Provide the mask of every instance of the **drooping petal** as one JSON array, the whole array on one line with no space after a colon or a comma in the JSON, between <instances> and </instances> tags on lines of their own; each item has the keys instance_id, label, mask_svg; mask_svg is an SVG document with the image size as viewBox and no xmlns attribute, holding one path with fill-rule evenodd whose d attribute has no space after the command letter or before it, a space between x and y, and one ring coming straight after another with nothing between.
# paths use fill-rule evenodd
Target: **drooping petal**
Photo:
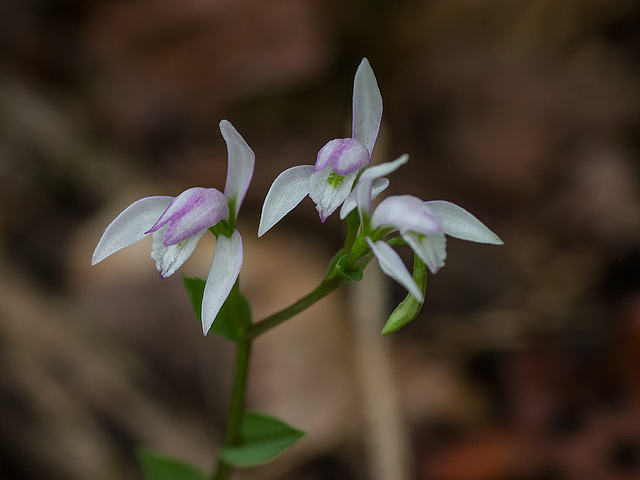
<instances>
[{"instance_id":1,"label":"drooping petal","mask_svg":"<svg viewBox=\"0 0 640 480\"><path fill-rule=\"evenodd\" d=\"M374 73L367 59L365 57L360 64L355 75L354 81L353 100L353 117L352 136L360 141L368 150L371 156L377 138L380 126L383 106L381 96Z\"/></svg>"},{"instance_id":2,"label":"drooping petal","mask_svg":"<svg viewBox=\"0 0 640 480\"><path fill-rule=\"evenodd\" d=\"M210 269L205 286L202 305L202 311L203 333L207 334L217 315L232 289L239 275L243 261L243 247L242 238L238 230L235 230L230 238L223 235L219 235L216 245Z\"/></svg>"},{"instance_id":3,"label":"drooping petal","mask_svg":"<svg viewBox=\"0 0 640 480\"><path fill-rule=\"evenodd\" d=\"M275 180L271 186L264 202L257 236L261 236L265 233L301 202L309 193L309 181L314 167L310 165L292 167L282 172Z\"/></svg>"},{"instance_id":4,"label":"drooping petal","mask_svg":"<svg viewBox=\"0 0 640 480\"><path fill-rule=\"evenodd\" d=\"M353 210L355 209L357 205L356 196L360 182L359 181L355 188L351 191L349 195L342 205L340 212L340 218L343 219ZM384 178L377 178L373 183L371 190L371 200L375 199L379 194L387 188L390 183L388 179Z\"/></svg>"},{"instance_id":5,"label":"drooping petal","mask_svg":"<svg viewBox=\"0 0 640 480\"><path fill-rule=\"evenodd\" d=\"M311 175L309 185L309 196L314 201L322 223L342 204L349 195L352 189L353 184L358 175L358 171L345 175L337 175L330 167Z\"/></svg>"},{"instance_id":6,"label":"drooping petal","mask_svg":"<svg viewBox=\"0 0 640 480\"><path fill-rule=\"evenodd\" d=\"M445 201L427 201L425 203L428 207L439 219L444 233L453 237L473 242L498 245L503 244L502 240L479 220L473 215L461 207L453 203Z\"/></svg>"},{"instance_id":7,"label":"drooping petal","mask_svg":"<svg viewBox=\"0 0 640 480\"><path fill-rule=\"evenodd\" d=\"M427 266L431 272L435 274L438 270L444 266L445 260L447 255L446 248L446 239L445 234L441 232L428 235L416 234L412 232L401 232L402 237L418 256Z\"/></svg>"},{"instance_id":8,"label":"drooping petal","mask_svg":"<svg viewBox=\"0 0 640 480\"><path fill-rule=\"evenodd\" d=\"M149 230L171 203L174 197L166 196L154 196L141 199L131 204L114 219L104 232L92 256L91 264L94 265L115 252L138 241L147 235Z\"/></svg>"},{"instance_id":9,"label":"drooping petal","mask_svg":"<svg viewBox=\"0 0 640 480\"><path fill-rule=\"evenodd\" d=\"M408 161L408 156L406 154L391 162L388 162L366 169L362 174L355 189L356 193L356 201L359 207L361 217L366 216L367 218L371 217L372 205L372 201L375 197L373 194L373 182L377 179L393 172Z\"/></svg>"},{"instance_id":10,"label":"drooping petal","mask_svg":"<svg viewBox=\"0 0 640 480\"><path fill-rule=\"evenodd\" d=\"M418 198L410 195L401 195L397 196L391 196L383 200L377 207L372 216L372 224L373 228L384 227L394 228L395 230L410 231L427 235L442 231L439 218Z\"/></svg>"},{"instance_id":11,"label":"drooping petal","mask_svg":"<svg viewBox=\"0 0 640 480\"><path fill-rule=\"evenodd\" d=\"M185 191L176 197L158 220L147 233L155 232L167 224L170 224L164 235L164 245L168 246L179 243L203 230L211 227L229 216L229 209L224 195L219 190L212 188L194 187Z\"/></svg>"},{"instance_id":12,"label":"drooping petal","mask_svg":"<svg viewBox=\"0 0 640 480\"><path fill-rule=\"evenodd\" d=\"M164 235L169 227L166 226L153 233L151 257L156 261L156 268L161 277L164 278L171 276L191 255L201 237L206 233L206 229L192 236L177 244L173 244L168 246L164 246Z\"/></svg>"},{"instance_id":13,"label":"drooping petal","mask_svg":"<svg viewBox=\"0 0 640 480\"><path fill-rule=\"evenodd\" d=\"M255 164L255 155L253 151L231 123L227 119L220 122L220 130L227 146L228 154L228 168L224 194L228 202L235 210L233 213L236 217L247 191L253 175Z\"/></svg>"},{"instance_id":14,"label":"drooping petal","mask_svg":"<svg viewBox=\"0 0 640 480\"><path fill-rule=\"evenodd\" d=\"M314 173L324 170L328 168L332 167L334 172L339 175L345 175L354 172L367 165L371 159L368 151L357 139L349 138L342 138L329 141L318 153L316 162L314 166Z\"/></svg>"},{"instance_id":15,"label":"drooping petal","mask_svg":"<svg viewBox=\"0 0 640 480\"><path fill-rule=\"evenodd\" d=\"M402 260L392 247L383 241L373 242L368 236L366 239L372 251L378 260L381 270L388 276L394 279L408 290L419 302L423 302L424 298L421 290L404 264Z\"/></svg>"}]
</instances>

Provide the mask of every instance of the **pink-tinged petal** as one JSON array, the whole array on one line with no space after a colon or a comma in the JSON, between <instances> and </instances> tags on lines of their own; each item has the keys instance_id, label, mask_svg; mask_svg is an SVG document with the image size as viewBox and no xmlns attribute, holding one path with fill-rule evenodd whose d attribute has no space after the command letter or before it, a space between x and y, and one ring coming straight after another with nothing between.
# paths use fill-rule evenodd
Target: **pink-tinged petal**
<instances>
[{"instance_id":1,"label":"pink-tinged petal","mask_svg":"<svg viewBox=\"0 0 640 480\"><path fill-rule=\"evenodd\" d=\"M194 235L215 225L220 221L229 217L229 209L224 195L216 189L212 188L193 187L185 191L175 198L155 224L147 233L155 232L168 224L170 224L164 235L164 245L169 246L179 243Z\"/></svg>"},{"instance_id":2,"label":"pink-tinged petal","mask_svg":"<svg viewBox=\"0 0 640 480\"><path fill-rule=\"evenodd\" d=\"M367 59L364 58L358 68L354 80L353 103L353 119L352 136L360 141L367 149L371 155L377 138L380 126L383 108L382 99L374 73Z\"/></svg>"},{"instance_id":3,"label":"pink-tinged petal","mask_svg":"<svg viewBox=\"0 0 640 480\"><path fill-rule=\"evenodd\" d=\"M402 231L411 231L427 235L440 232L442 231L439 218L425 205L423 201L416 197L408 195L400 195L398 196L391 196L383 200L377 207L372 216L372 226L376 228L380 227L391 228Z\"/></svg>"},{"instance_id":4,"label":"pink-tinged petal","mask_svg":"<svg viewBox=\"0 0 640 480\"><path fill-rule=\"evenodd\" d=\"M329 141L318 153L316 162L314 166L314 173L330 168L338 175L346 175L360 169L368 164L370 160L370 156L368 151L358 140L351 138L343 138Z\"/></svg>"},{"instance_id":5,"label":"pink-tinged petal","mask_svg":"<svg viewBox=\"0 0 640 480\"><path fill-rule=\"evenodd\" d=\"M309 196L314 201L322 223L344 202L349 195L358 173L357 171L343 176L337 175L332 169L328 168L324 170L311 175L309 184L310 184Z\"/></svg>"},{"instance_id":6,"label":"pink-tinged petal","mask_svg":"<svg viewBox=\"0 0 640 480\"><path fill-rule=\"evenodd\" d=\"M359 207L361 218L366 217L371 217L372 205L372 201L375 197L373 194L373 182L377 179L393 172L408 161L408 156L406 154L391 162L388 162L366 169L361 176L355 189L356 193L356 201Z\"/></svg>"},{"instance_id":7,"label":"pink-tinged petal","mask_svg":"<svg viewBox=\"0 0 640 480\"><path fill-rule=\"evenodd\" d=\"M201 237L206 233L206 229L192 236L177 244L166 246L164 244L164 235L168 227L167 225L161 229L153 233L151 257L156 261L156 268L161 277L164 278L171 276L191 255Z\"/></svg>"},{"instance_id":8,"label":"pink-tinged petal","mask_svg":"<svg viewBox=\"0 0 640 480\"><path fill-rule=\"evenodd\" d=\"M360 185L360 181L356 186L351 192L347 198L342 205L340 212L340 218L343 219L353 210L355 209L357 205L356 196ZM371 190L371 200L375 199L379 194L387 188L390 183L388 179L384 178L377 178L373 183Z\"/></svg>"},{"instance_id":9,"label":"pink-tinged petal","mask_svg":"<svg viewBox=\"0 0 640 480\"><path fill-rule=\"evenodd\" d=\"M239 275L243 261L243 247L242 238L238 230L235 230L230 238L219 234L216 245L210 269L205 286L202 305L202 312L203 334L207 334L217 315L232 289Z\"/></svg>"},{"instance_id":10,"label":"pink-tinged petal","mask_svg":"<svg viewBox=\"0 0 640 480\"><path fill-rule=\"evenodd\" d=\"M402 232L402 237L434 275L444 265L447 254L446 249L446 239L445 234L441 232L428 235L414 234L410 232Z\"/></svg>"},{"instance_id":11,"label":"pink-tinged petal","mask_svg":"<svg viewBox=\"0 0 640 480\"><path fill-rule=\"evenodd\" d=\"M141 199L131 204L114 219L104 232L93 254L91 264L94 265L115 252L138 241L147 235L150 229L170 204L174 197L167 196L154 196Z\"/></svg>"},{"instance_id":12,"label":"pink-tinged petal","mask_svg":"<svg viewBox=\"0 0 640 480\"><path fill-rule=\"evenodd\" d=\"M501 245L503 242L500 238L473 215L458 205L445 201L429 201L425 203L428 207L439 219L444 233L453 237L469 241L480 243Z\"/></svg>"},{"instance_id":13,"label":"pink-tinged petal","mask_svg":"<svg viewBox=\"0 0 640 480\"><path fill-rule=\"evenodd\" d=\"M423 302L424 298L421 290L406 267L398 254L384 241L373 242L368 236L366 239L372 251L378 260L381 270L388 276L395 280L408 290L419 302Z\"/></svg>"},{"instance_id":14,"label":"pink-tinged petal","mask_svg":"<svg viewBox=\"0 0 640 480\"><path fill-rule=\"evenodd\" d=\"M234 216L237 216L238 212L246 194L254 172L255 162L255 154L244 139L229 121L223 119L220 123L220 130L227 146L228 154L228 167L227 176L224 194L228 202L235 209Z\"/></svg>"},{"instance_id":15,"label":"pink-tinged petal","mask_svg":"<svg viewBox=\"0 0 640 480\"><path fill-rule=\"evenodd\" d=\"M309 181L313 171L313 166L309 165L303 165L290 168L282 172L275 180L270 188L264 202L257 236L261 236L271 228L302 201L309 193Z\"/></svg>"}]
</instances>

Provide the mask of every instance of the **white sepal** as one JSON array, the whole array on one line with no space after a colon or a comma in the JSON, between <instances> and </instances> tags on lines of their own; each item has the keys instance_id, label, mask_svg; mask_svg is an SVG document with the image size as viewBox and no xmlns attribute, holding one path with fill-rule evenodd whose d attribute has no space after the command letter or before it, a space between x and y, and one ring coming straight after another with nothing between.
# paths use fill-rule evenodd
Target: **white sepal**
<instances>
[{"instance_id":1,"label":"white sepal","mask_svg":"<svg viewBox=\"0 0 640 480\"><path fill-rule=\"evenodd\" d=\"M243 261L243 245L242 238L238 230L235 230L230 238L219 234L204 291L202 305L202 318L203 334L207 334L220 310L230 293L239 275Z\"/></svg>"}]
</instances>

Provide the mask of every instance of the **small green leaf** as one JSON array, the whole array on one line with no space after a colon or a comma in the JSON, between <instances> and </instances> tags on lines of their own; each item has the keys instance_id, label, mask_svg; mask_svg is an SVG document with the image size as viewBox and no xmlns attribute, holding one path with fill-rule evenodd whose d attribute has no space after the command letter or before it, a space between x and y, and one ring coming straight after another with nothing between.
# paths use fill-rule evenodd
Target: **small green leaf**
<instances>
[{"instance_id":1,"label":"small green leaf","mask_svg":"<svg viewBox=\"0 0 640 480\"><path fill-rule=\"evenodd\" d=\"M346 254L338 260L338 261L335 267L337 274L346 279L352 281L358 281L362 280L364 273L364 269L360 267L351 268L349 265L350 255Z\"/></svg>"},{"instance_id":2,"label":"small green leaf","mask_svg":"<svg viewBox=\"0 0 640 480\"><path fill-rule=\"evenodd\" d=\"M195 277L188 277L183 274L183 283L187 292L192 308L198 320L201 322L202 301L206 280Z\"/></svg>"},{"instance_id":3,"label":"small green leaf","mask_svg":"<svg viewBox=\"0 0 640 480\"><path fill-rule=\"evenodd\" d=\"M182 461L169 458L149 451L143 450L138 453L138 458L143 471L145 480L207 480L208 476L198 468Z\"/></svg>"},{"instance_id":4,"label":"small green leaf","mask_svg":"<svg viewBox=\"0 0 640 480\"><path fill-rule=\"evenodd\" d=\"M211 332L221 337L231 341L237 342L242 340L245 329L252 323L252 316L250 306L248 301L239 291L237 281L225 302L221 308L211 328ZM202 299L206 281L200 278L191 278L183 275L183 280L190 302L198 320L201 322Z\"/></svg>"},{"instance_id":5,"label":"small green leaf","mask_svg":"<svg viewBox=\"0 0 640 480\"><path fill-rule=\"evenodd\" d=\"M237 446L226 447L221 452L221 456L224 462L236 467L248 467L268 462L280 454L305 435L304 432L294 428L275 418L259 413L250 411L245 413L240 429L242 443Z\"/></svg>"},{"instance_id":6,"label":"small green leaf","mask_svg":"<svg viewBox=\"0 0 640 480\"><path fill-rule=\"evenodd\" d=\"M240 293L237 281L228 297L221 308L213 323L210 331L220 337L235 342L242 341L246 329L252 322L252 315L250 305L245 296Z\"/></svg>"},{"instance_id":7,"label":"small green leaf","mask_svg":"<svg viewBox=\"0 0 640 480\"><path fill-rule=\"evenodd\" d=\"M396 308L392 313L386 323L381 333L383 335L388 335L395 332L416 318L422 307L423 303L418 301L410 292L401 303ZM426 292L427 274L427 268L420 258L414 254L414 261L413 278L421 289L424 297Z\"/></svg>"}]
</instances>

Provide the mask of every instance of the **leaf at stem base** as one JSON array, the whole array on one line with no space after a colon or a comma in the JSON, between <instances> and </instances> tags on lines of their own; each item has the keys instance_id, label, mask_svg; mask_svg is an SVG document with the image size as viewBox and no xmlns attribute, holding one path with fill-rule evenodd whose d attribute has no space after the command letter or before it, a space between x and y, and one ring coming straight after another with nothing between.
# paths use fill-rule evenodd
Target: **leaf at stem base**
<instances>
[{"instance_id":1,"label":"leaf at stem base","mask_svg":"<svg viewBox=\"0 0 640 480\"><path fill-rule=\"evenodd\" d=\"M144 476L145 480L207 480L208 476L198 468L185 462L160 455L151 451L143 450L138 453L138 457Z\"/></svg>"},{"instance_id":2,"label":"leaf at stem base","mask_svg":"<svg viewBox=\"0 0 640 480\"><path fill-rule=\"evenodd\" d=\"M222 460L226 463L235 467L248 467L265 463L273 459L305 435L304 432L293 427L273 417L248 410L244 415L240 429L241 439L241 445L225 447L221 453Z\"/></svg>"}]
</instances>

